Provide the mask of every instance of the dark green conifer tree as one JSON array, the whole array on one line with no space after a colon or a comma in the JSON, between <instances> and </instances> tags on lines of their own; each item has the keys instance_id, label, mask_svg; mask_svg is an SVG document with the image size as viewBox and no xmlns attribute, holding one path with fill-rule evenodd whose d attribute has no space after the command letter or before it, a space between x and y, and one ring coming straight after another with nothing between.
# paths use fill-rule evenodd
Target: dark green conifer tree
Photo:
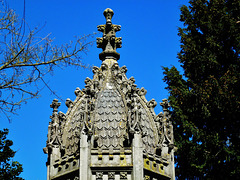
<instances>
[{"instance_id":1,"label":"dark green conifer tree","mask_svg":"<svg viewBox=\"0 0 240 180\"><path fill-rule=\"evenodd\" d=\"M169 98L172 108L172 116L174 123L175 139L178 150L176 154L176 164L177 162L176 174L179 179L240 179L240 0L189 0L189 6L181 6L181 12L180 21L184 23L184 28L179 28L179 35L181 38L181 50L178 55L179 61L183 69L183 76L175 66L170 68L164 67L165 81L170 94Z\"/></svg>"},{"instance_id":2,"label":"dark green conifer tree","mask_svg":"<svg viewBox=\"0 0 240 180\"><path fill-rule=\"evenodd\" d=\"M13 142L12 141L7 139L8 131L9 133L8 129L7 129L2 130L4 131L0 130L0 180L23 180L23 179L19 177L20 173L23 171L22 165L17 162L18 161L13 161L12 159L14 156L16 152L11 149L11 147L13 144Z\"/></svg>"}]
</instances>

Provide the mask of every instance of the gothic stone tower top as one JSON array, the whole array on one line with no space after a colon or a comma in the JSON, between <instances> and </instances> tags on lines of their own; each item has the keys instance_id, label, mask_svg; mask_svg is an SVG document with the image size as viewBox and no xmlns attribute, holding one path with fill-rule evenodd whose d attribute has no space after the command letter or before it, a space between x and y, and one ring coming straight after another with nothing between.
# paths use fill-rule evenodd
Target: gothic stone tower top
<instances>
[{"instance_id":1,"label":"gothic stone tower top","mask_svg":"<svg viewBox=\"0 0 240 180\"><path fill-rule=\"evenodd\" d=\"M103 12L106 19L106 24L98 26L98 30L103 32L103 37L97 39L97 45L104 50L99 56L102 61L101 67L93 67L93 79L86 77L85 84L85 88L75 90L76 99L72 101L68 98L65 103L68 108L66 114L58 112L59 102L55 99L51 105L53 112L50 124L49 122L47 144L43 151L48 154L47 166L48 168L48 180L78 180L101 180L110 179L123 180L164 179L174 179L174 159L173 130L168 108L169 104L165 98L161 104L163 107L163 113L156 115L154 109L157 103L154 99L147 101L145 97L147 91L143 88L138 88L133 77L127 78L126 74L127 70L126 66L120 67L117 62L120 56L115 49L121 47L121 38L116 38L115 33L120 30L120 25L113 25L111 21L113 14L112 9L107 9Z\"/></svg>"}]
</instances>

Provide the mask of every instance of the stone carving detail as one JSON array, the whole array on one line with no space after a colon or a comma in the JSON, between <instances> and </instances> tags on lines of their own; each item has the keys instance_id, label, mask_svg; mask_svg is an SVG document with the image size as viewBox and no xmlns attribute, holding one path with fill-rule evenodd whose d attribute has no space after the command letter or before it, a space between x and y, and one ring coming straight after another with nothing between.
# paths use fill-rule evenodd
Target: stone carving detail
<instances>
[{"instance_id":1,"label":"stone carving detail","mask_svg":"<svg viewBox=\"0 0 240 180\"><path fill-rule=\"evenodd\" d=\"M98 180L102 180L103 176L103 172L96 172L96 179Z\"/></svg>"},{"instance_id":2,"label":"stone carving detail","mask_svg":"<svg viewBox=\"0 0 240 180\"><path fill-rule=\"evenodd\" d=\"M152 114L152 116L155 116L154 108L156 107L157 103L153 98L152 101L151 99L148 103L147 101L147 106L149 107L150 111Z\"/></svg>"},{"instance_id":3,"label":"stone carving detail","mask_svg":"<svg viewBox=\"0 0 240 180\"><path fill-rule=\"evenodd\" d=\"M71 124L66 132L66 135L68 139L64 145L66 148L66 154L72 154L78 151L78 146L80 134L81 132L90 135L90 136L94 134L95 147L107 148L111 147L116 148L124 147L123 142L127 142L130 146L130 140L127 132L134 133L141 133L142 135L145 152L154 153L156 148L161 148L163 139L163 124L161 114L156 117L154 110L156 103L154 99L147 101L145 97L147 91L143 88L139 89L135 83L135 79L132 77L127 79L126 74L127 70L126 66L119 67L117 63L110 64L103 62L100 68L94 66L93 71L94 75L93 79L86 78L85 83L85 88L81 91L79 87L75 91L77 98L81 98L81 103L73 110ZM68 99L67 98L66 104L70 109L74 109L75 103ZM150 117L154 120L157 127L155 131L153 128L149 119ZM169 135L165 138L172 139ZM159 146L156 142L161 142ZM62 136L62 132L61 130L60 136Z\"/></svg>"},{"instance_id":4,"label":"stone carving detail","mask_svg":"<svg viewBox=\"0 0 240 180\"><path fill-rule=\"evenodd\" d=\"M153 109L156 105L156 101L152 100L148 102L145 97L147 91L143 88L139 89L135 83L135 79L132 77L127 79L126 74L127 70L126 66L119 67L117 63L110 64L103 62L101 68L93 67L93 71L94 75L93 79L86 78L85 83L85 88L81 91L78 87L75 91L76 96L81 98L81 105L73 112L72 121L71 119L72 124L69 128L67 132L68 141L66 141L66 154L72 154L77 151L79 142L80 132L86 133L91 136L94 133L95 146L101 148L122 148L124 140L130 146L130 140L127 131L131 133L141 133L143 136L143 140L146 151L153 152L157 145L155 143L159 140L155 140L154 132L149 121L149 115L151 116L155 115ZM66 102L69 108L74 109L75 103L68 99ZM148 107L150 114L147 112L146 107ZM123 94L118 93L122 90ZM145 107L141 104L146 104ZM76 126L78 128L71 128ZM128 111L125 111L127 107Z\"/></svg>"},{"instance_id":5,"label":"stone carving detail","mask_svg":"<svg viewBox=\"0 0 240 180\"><path fill-rule=\"evenodd\" d=\"M95 139L99 148L108 148L112 147L117 148L123 147L124 136L126 133L126 120L124 112L124 105L120 95L116 90L112 89L106 89L99 93L98 99L96 103L95 120L95 134L96 132L97 136Z\"/></svg>"},{"instance_id":6,"label":"stone carving detail","mask_svg":"<svg viewBox=\"0 0 240 180\"><path fill-rule=\"evenodd\" d=\"M67 98L65 103L68 108L72 108L73 106L73 102L68 98Z\"/></svg>"},{"instance_id":7,"label":"stone carving detail","mask_svg":"<svg viewBox=\"0 0 240 180\"><path fill-rule=\"evenodd\" d=\"M156 122L158 129L158 130L160 134L159 149L163 150L162 151L162 156L169 154L174 147L173 131L173 127L171 119L170 121L171 116L169 113L169 109L170 105L167 99L163 99L163 102L159 104L161 105L163 109L163 113L160 113L160 114L156 116Z\"/></svg>"},{"instance_id":8,"label":"stone carving detail","mask_svg":"<svg viewBox=\"0 0 240 180\"><path fill-rule=\"evenodd\" d=\"M100 25L97 27L99 31L103 33L103 37L101 38L97 38L97 46L98 48L102 48L103 52L99 54L99 58L102 60L104 60L107 58L113 58L117 60L120 58L120 54L116 52L117 47L118 48L121 48L122 40L122 38L120 37L116 37L116 32L119 31L120 31L121 27L120 25L113 25L111 21L112 17L114 14L112 10L108 8L104 11L104 15L106 19L106 24L104 25Z\"/></svg>"},{"instance_id":9,"label":"stone carving detail","mask_svg":"<svg viewBox=\"0 0 240 180\"><path fill-rule=\"evenodd\" d=\"M173 127L170 118L168 101L165 98L161 104L163 108L163 113L155 114L154 109L157 104L154 99L147 101L145 96L147 92L144 88L139 89L135 83L134 77L127 78L126 74L127 70L126 66L119 67L117 60L121 57L115 50L121 47L122 39L115 36L116 32L120 30L121 26L112 24L113 11L109 8L104 11L104 15L106 19L106 24L98 26L98 30L103 32L103 36L97 39L97 46L103 50L98 57L103 61L101 67L93 66L93 78L85 78L85 89L76 88L75 93L76 99L73 101L68 98L65 103L68 108L67 113L58 112L59 102L55 99L50 106L53 110L50 124L49 122L47 145L43 152L48 153L48 159L49 171L55 171L64 174L81 167L79 158L83 155L82 147L88 150L91 157L87 157L87 161L92 158L93 162L88 162L93 167L93 177L96 171L96 180L102 180L107 178L112 180L117 178L121 180L125 180L133 176L127 168L131 164L130 162L133 157L132 141L134 137L142 138L143 146L143 154L140 148L135 151L139 151L143 157L144 167L150 171L152 176L157 177L157 174L171 175L165 173L173 166L173 141ZM106 166L107 154L109 156L108 163L113 167L108 173L102 163ZM144 175L144 179L155 179L148 175ZM77 180L80 178L70 175L71 179ZM113 164L120 160L120 166ZM120 159L116 158L120 151ZM55 173L50 179L57 177ZM116 172L112 171L116 168ZM80 147L80 141L82 146Z\"/></svg>"},{"instance_id":10,"label":"stone carving detail","mask_svg":"<svg viewBox=\"0 0 240 180\"><path fill-rule=\"evenodd\" d=\"M43 149L45 153L49 153L53 147L58 148L60 148L62 151L64 148L62 145L62 127L64 126L66 118L64 113L60 112L58 114L58 107L59 107L61 103L59 103L57 99L54 99L50 107L53 108L53 114L49 117L51 118L51 122L49 122L48 131L48 135L47 144L46 148Z\"/></svg>"},{"instance_id":11,"label":"stone carving detail","mask_svg":"<svg viewBox=\"0 0 240 180\"><path fill-rule=\"evenodd\" d=\"M58 107L62 104L60 103L59 103L57 99L54 99L51 105L50 106L52 109L53 107L53 113L57 113L58 111Z\"/></svg>"},{"instance_id":12,"label":"stone carving detail","mask_svg":"<svg viewBox=\"0 0 240 180\"><path fill-rule=\"evenodd\" d=\"M159 140L155 139L154 131L150 122L148 116L151 116L154 120L155 115L154 108L156 104L155 100L147 101L145 97L147 91L143 88L139 89L135 83L135 79L132 77L127 80L126 74L127 70L126 66L119 67L117 63L112 64L109 68L109 64L103 62L100 69L94 68L94 77L93 82L96 78L99 82L99 89L103 88L105 83L109 84L113 89L112 91L116 92L120 91L123 93L119 97L123 99L126 103L127 111L125 112L127 117L127 124L130 133L142 133L143 137L145 149L150 152L155 152L156 144ZM99 135L95 136L95 140L101 143L104 138L99 139ZM103 126L95 123L97 129L96 133ZM102 92L97 91L99 95L97 99L104 97L104 95L100 95ZM99 74L101 75L101 79L105 79L100 82ZM128 136L125 136L125 140L128 140ZM98 114L94 119L97 119ZM141 104L147 104L144 106ZM98 105L96 109L99 109ZM146 108L148 108L148 113L146 109Z\"/></svg>"},{"instance_id":13,"label":"stone carving detail","mask_svg":"<svg viewBox=\"0 0 240 180\"><path fill-rule=\"evenodd\" d=\"M120 172L120 180L127 180L127 172Z\"/></svg>"},{"instance_id":14,"label":"stone carving detail","mask_svg":"<svg viewBox=\"0 0 240 180\"><path fill-rule=\"evenodd\" d=\"M89 95L94 96L95 94L94 86L93 85L93 81L88 77L87 77L84 82L86 83L84 84L86 84L84 89L83 90L84 93Z\"/></svg>"},{"instance_id":15,"label":"stone carving detail","mask_svg":"<svg viewBox=\"0 0 240 180\"><path fill-rule=\"evenodd\" d=\"M131 102L130 100L128 104L129 108L128 116L129 128L130 128L129 132L133 134L136 133L141 133L142 131L140 124L141 118L141 113L139 112L140 106L137 104L139 104L139 100L137 98L135 94L134 97L133 97Z\"/></svg>"},{"instance_id":16,"label":"stone carving detail","mask_svg":"<svg viewBox=\"0 0 240 180\"><path fill-rule=\"evenodd\" d=\"M147 90L146 90L142 87L138 92L138 94L141 98L142 100L143 98L144 102L147 102L146 98L145 97L145 96L147 92Z\"/></svg>"},{"instance_id":17,"label":"stone carving detail","mask_svg":"<svg viewBox=\"0 0 240 180\"><path fill-rule=\"evenodd\" d=\"M144 180L150 180L150 176L146 175L144 176Z\"/></svg>"},{"instance_id":18,"label":"stone carving detail","mask_svg":"<svg viewBox=\"0 0 240 180\"><path fill-rule=\"evenodd\" d=\"M94 105L91 100L90 96L86 95L78 88L77 87L76 91L81 93L81 95L77 94L77 98L80 102L76 106L76 103L69 100L66 101L66 104L69 103L69 110L67 114L67 118L62 112L59 112L58 118L59 117L61 121L61 137L64 137L63 142L65 149L64 153L62 153L62 157L65 157L70 156L75 154L76 156L79 152L79 148L80 134L82 133L86 134L90 136L93 134L93 126L91 122L91 113L94 109ZM78 99L79 97L83 97L80 99Z\"/></svg>"},{"instance_id":19,"label":"stone carving detail","mask_svg":"<svg viewBox=\"0 0 240 180\"><path fill-rule=\"evenodd\" d=\"M76 96L81 97L83 96L83 93L79 87L78 86L74 92Z\"/></svg>"},{"instance_id":20,"label":"stone carving detail","mask_svg":"<svg viewBox=\"0 0 240 180\"><path fill-rule=\"evenodd\" d=\"M108 172L108 179L110 180L114 180L115 178L115 172Z\"/></svg>"}]
</instances>

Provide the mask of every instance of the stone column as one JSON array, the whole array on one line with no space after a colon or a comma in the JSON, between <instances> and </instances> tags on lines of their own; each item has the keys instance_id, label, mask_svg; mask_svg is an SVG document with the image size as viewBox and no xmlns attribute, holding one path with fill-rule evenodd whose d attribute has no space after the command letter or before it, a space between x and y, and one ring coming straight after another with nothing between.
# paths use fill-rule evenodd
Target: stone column
<instances>
[{"instance_id":1,"label":"stone column","mask_svg":"<svg viewBox=\"0 0 240 180\"><path fill-rule=\"evenodd\" d=\"M84 134L81 134L80 141L80 152L79 169L79 179L82 180L87 180L88 178L88 168L89 162L88 163L89 156L89 152L88 154L89 149L88 144L87 138L88 140L88 136Z\"/></svg>"},{"instance_id":2,"label":"stone column","mask_svg":"<svg viewBox=\"0 0 240 180\"><path fill-rule=\"evenodd\" d=\"M134 136L132 146L133 166L133 180L143 180L143 149L142 138L141 134L137 133L135 133Z\"/></svg>"},{"instance_id":3,"label":"stone column","mask_svg":"<svg viewBox=\"0 0 240 180\"><path fill-rule=\"evenodd\" d=\"M49 172L50 168L48 164L47 167L47 180L50 180L50 170Z\"/></svg>"},{"instance_id":4,"label":"stone column","mask_svg":"<svg viewBox=\"0 0 240 180\"><path fill-rule=\"evenodd\" d=\"M171 180L175 180L175 169L174 156L174 150L172 150L170 154L171 161L170 162L169 167L170 165L170 169L171 173L170 171Z\"/></svg>"},{"instance_id":5,"label":"stone column","mask_svg":"<svg viewBox=\"0 0 240 180\"><path fill-rule=\"evenodd\" d=\"M48 178L50 179L57 174L57 168L54 168L55 161L59 159L60 158L60 154L59 149L58 147L53 147L50 155L50 165L48 165L48 173L49 171Z\"/></svg>"}]
</instances>

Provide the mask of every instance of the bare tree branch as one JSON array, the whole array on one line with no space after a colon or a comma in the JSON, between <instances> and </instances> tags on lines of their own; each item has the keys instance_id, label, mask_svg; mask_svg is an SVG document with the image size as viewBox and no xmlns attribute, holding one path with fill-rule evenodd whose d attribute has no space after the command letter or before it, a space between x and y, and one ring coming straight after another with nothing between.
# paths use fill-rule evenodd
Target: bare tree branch
<instances>
[{"instance_id":1,"label":"bare tree branch","mask_svg":"<svg viewBox=\"0 0 240 180\"><path fill-rule=\"evenodd\" d=\"M44 79L47 74L54 71L55 68L63 68L68 66L72 66L91 69L91 67L82 63L82 55L87 53L89 47L93 42L88 40L94 35L85 35L81 37L76 37L75 40L67 44L60 46L53 45L53 39L50 38L50 34L42 38L36 36L39 30L37 27L33 30L28 29L28 31L25 30L25 19L19 20L14 10L10 9L5 5L0 7L0 116L2 115L10 119L11 114L16 114L17 109L19 109L22 103L26 103L27 100L33 98L38 97L40 89L38 85L41 83L51 91L53 95L58 96L49 86Z\"/></svg>"}]
</instances>

